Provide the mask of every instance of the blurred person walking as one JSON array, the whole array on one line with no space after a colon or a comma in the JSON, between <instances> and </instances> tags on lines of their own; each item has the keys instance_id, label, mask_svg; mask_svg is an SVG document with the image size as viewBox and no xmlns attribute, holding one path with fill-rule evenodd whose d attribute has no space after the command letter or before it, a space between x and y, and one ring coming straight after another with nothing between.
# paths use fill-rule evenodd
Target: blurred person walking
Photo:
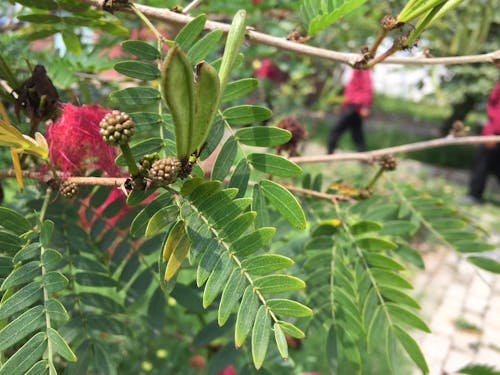
<instances>
[{"instance_id":1,"label":"blurred person walking","mask_svg":"<svg viewBox=\"0 0 500 375\"><path fill-rule=\"evenodd\" d=\"M370 113L370 109L373 99L373 95L371 77L371 71L366 69L353 69L349 80L344 89L344 98L341 109L340 117L337 123L331 130L329 136L327 150L328 154L332 154L336 148L338 140L347 129L350 129L353 141L358 152L366 151L366 147L363 128L363 121Z\"/></svg>"},{"instance_id":2,"label":"blurred person walking","mask_svg":"<svg viewBox=\"0 0 500 375\"><path fill-rule=\"evenodd\" d=\"M470 178L468 195L464 199L465 202L474 203L481 203L487 180L489 174L495 174L500 184L500 143L491 142L481 145L477 154ZM488 119L483 128L481 134L484 135L500 135L500 80L499 78L489 94L486 110ZM496 66L500 69L500 61L496 61Z\"/></svg>"}]
</instances>

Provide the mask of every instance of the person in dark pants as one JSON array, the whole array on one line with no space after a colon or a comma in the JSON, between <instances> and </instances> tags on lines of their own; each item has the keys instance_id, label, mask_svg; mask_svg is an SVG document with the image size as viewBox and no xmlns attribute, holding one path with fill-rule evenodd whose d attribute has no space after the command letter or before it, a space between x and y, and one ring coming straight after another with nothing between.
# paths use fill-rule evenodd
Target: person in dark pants
<instances>
[{"instance_id":1,"label":"person in dark pants","mask_svg":"<svg viewBox=\"0 0 500 375\"><path fill-rule=\"evenodd\" d=\"M481 203L488 176L493 173L500 183L500 144L492 142L481 145L476 157L475 163L472 170L470 179L468 196L465 198L472 203ZM488 117L488 120L482 130L481 135L500 135L500 78L496 83L489 95L486 109ZM500 68L500 62L496 62L497 67Z\"/></svg>"},{"instance_id":2,"label":"person in dark pants","mask_svg":"<svg viewBox=\"0 0 500 375\"><path fill-rule=\"evenodd\" d=\"M339 119L337 123L330 131L327 150L328 154L332 154L337 146L337 143L342 134L349 128L356 148L358 152L362 152L366 150L363 128L363 119L369 115L373 97L371 78L371 71L367 70L353 69L350 79L344 89L344 98Z\"/></svg>"}]
</instances>

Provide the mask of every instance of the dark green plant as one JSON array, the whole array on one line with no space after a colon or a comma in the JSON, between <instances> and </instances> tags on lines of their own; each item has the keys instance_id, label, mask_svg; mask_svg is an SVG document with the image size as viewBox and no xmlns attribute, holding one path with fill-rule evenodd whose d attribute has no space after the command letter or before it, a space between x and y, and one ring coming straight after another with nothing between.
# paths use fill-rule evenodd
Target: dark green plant
<instances>
[{"instance_id":1,"label":"dark green plant","mask_svg":"<svg viewBox=\"0 0 500 375\"><path fill-rule=\"evenodd\" d=\"M244 102L257 85L255 78L237 78L246 31L246 12L237 11L223 49L220 45L221 31L204 32L208 16L201 13L168 40L133 4L118 0L105 4L110 11L128 10L149 27L157 39L154 44L141 40L122 41L122 49L134 56L114 63L114 70L135 82L125 88L110 85L109 105L121 112L113 112L102 127L105 140L118 143L122 152L115 163L128 169L121 188L128 192L126 200L107 201L110 189L97 171L91 172L95 186L74 186L74 176L55 176L48 182L38 162L27 159L23 169L37 182L0 208L0 374L80 374L195 373L195 368L205 367L206 373L215 374L232 363L242 373L289 373L300 355L299 344L310 335L326 352L315 354L324 367L341 374L397 373L400 363L395 354L404 353L426 374L429 368L412 334L413 329L430 332L418 312L420 306L408 291L412 287L406 276L408 263L423 267L419 253L409 245L417 231L427 231L479 267L499 274L499 262L477 254L491 249L482 231L448 203L397 181L397 172L386 174L396 166L386 162L376 178L356 186L338 183L323 189L322 175L303 175L300 166L268 150L290 140L289 131L259 124L273 115L269 109ZM22 19L29 22L30 32L43 36L60 32L71 53L85 53L86 47L77 36L81 27L122 32L109 14L96 11L78 1L22 1ZM213 156L218 151L209 171L201 168L198 162ZM303 185L294 196L294 183ZM133 121L135 135L129 138ZM76 193L79 199L66 199Z\"/></svg>"}]
</instances>

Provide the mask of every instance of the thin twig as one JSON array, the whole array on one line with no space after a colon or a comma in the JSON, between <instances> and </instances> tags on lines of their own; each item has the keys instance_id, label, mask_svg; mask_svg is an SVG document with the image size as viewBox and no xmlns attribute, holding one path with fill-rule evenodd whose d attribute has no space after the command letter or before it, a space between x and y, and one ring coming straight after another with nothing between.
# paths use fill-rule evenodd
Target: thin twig
<instances>
[{"instance_id":1,"label":"thin twig","mask_svg":"<svg viewBox=\"0 0 500 375\"><path fill-rule=\"evenodd\" d=\"M319 192L314 190L302 188L291 185L285 184L281 184L281 186L282 186L289 190L294 192L312 196L322 198L331 201L349 200L353 198L343 195L337 195Z\"/></svg>"},{"instance_id":2,"label":"thin twig","mask_svg":"<svg viewBox=\"0 0 500 375\"><path fill-rule=\"evenodd\" d=\"M339 62L354 66L357 62L362 61L363 55L355 53L346 53L324 49L287 40L286 37L276 37L247 28L247 39L252 42L258 43L301 54ZM480 63L492 63L500 59L500 50L489 53L477 55L444 57L437 57L437 58L421 56L411 57L390 57L381 62L385 64L418 65L444 64L442 65ZM190 22L194 18L184 14L173 12L167 9L158 8L136 4L133 5L148 17L169 23L184 25ZM227 33L231 25L213 21L207 21L204 29L211 30L219 29ZM103 0L80 0L83 2L94 6L102 10Z\"/></svg>"},{"instance_id":3,"label":"thin twig","mask_svg":"<svg viewBox=\"0 0 500 375\"><path fill-rule=\"evenodd\" d=\"M183 13L187 14L193 9L199 5L204 1L202 0L193 0L192 2L185 7L184 8L182 12Z\"/></svg>"},{"instance_id":4,"label":"thin twig","mask_svg":"<svg viewBox=\"0 0 500 375\"><path fill-rule=\"evenodd\" d=\"M488 143L491 142L500 143L500 135L494 136L471 136L454 138L452 137L440 138L432 140L413 143L365 152L350 152L338 154L322 155L298 157L293 157L288 159L298 164L315 163L338 161L354 160L371 161L386 154L395 154L411 152L427 149L450 146L453 145L476 144Z\"/></svg>"}]
</instances>

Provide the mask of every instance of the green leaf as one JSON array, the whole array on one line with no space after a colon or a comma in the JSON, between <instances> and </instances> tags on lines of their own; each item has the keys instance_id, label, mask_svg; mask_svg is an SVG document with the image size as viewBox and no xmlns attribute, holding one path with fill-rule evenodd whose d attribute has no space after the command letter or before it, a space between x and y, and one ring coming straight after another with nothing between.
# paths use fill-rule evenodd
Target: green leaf
<instances>
[{"instance_id":1,"label":"green leaf","mask_svg":"<svg viewBox=\"0 0 500 375\"><path fill-rule=\"evenodd\" d=\"M399 288L413 289L413 286L405 279L401 276L392 272L379 269L372 269L371 271L373 276L374 276L378 283L382 285Z\"/></svg>"},{"instance_id":2,"label":"green leaf","mask_svg":"<svg viewBox=\"0 0 500 375\"><path fill-rule=\"evenodd\" d=\"M383 297L387 299L396 303L404 304L413 308L420 309L420 305L412 298L405 293L398 289L390 287L380 287L380 291Z\"/></svg>"},{"instance_id":3,"label":"green leaf","mask_svg":"<svg viewBox=\"0 0 500 375\"><path fill-rule=\"evenodd\" d=\"M43 294L40 282L32 282L17 291L7 299L4 298L0 304L0 320L6 319L11 316L15 313L24 309L30 306L42 298Z\"/></svg>"},{"instance_id":4,"label":"green leaf","mask_svg":"<svg viewBox=\"0 0 500 375\"><path fill-rule=\"evenodd\" d=\"M282 293L296 290L305 288L305 283L300 279L296 277L288 275L268 275L255 280L254 283L254 287L260 290L261 293L266 294Z\"/></svg>"},{"instance_id":5,"label":"green leaf","mask_svg":"<svg viewBox=\"0 0 500 375\"><path fill-rule=\"evenodd\" d=\"M493 367L494 366L479 364L470 364L462 368L456 371L460 374L475 375L499 375L500 373L500 372Z\"/></svg>"},{"instance_id":6,"label":"green leaf","mask_svg":"<svg viewBox=\"0 0 500 375\"><path fill-rule=\"evenodd\" d=\"M0 351L3 351L9 348L45 324L44 311L43 306L35 306L26 311L0 330Z\"/></svg>"},{"instance_id":7,"label":"green leaf","mask_svg":"<svg viewBox=\"0 0 500 375\"><path fill-rule=\"evenodd\" d=\"M253 186L252 197L252 207L251 205L253 211L257 212L257 216L255 222L255 228L269 227L271 224L270 216L269 212L269 208L262 190L258 184Z\"/></svg>"},{"instance_id":8,"label":"green leaf","mask_svg":"<svg viewBox=\"0 0 500 375\"><path fill-rule=\"evenodd\" d=\"M0 288L0 292L19 285L24 284L33 280L37 275L41 274L40 261L33 261L22 265L16 269L10 274L7 277L3 282Z\"/></svg>"},{"instance_id":9,"label":"green leaf","mask_svg":"<svg viewBox=\"0 0 500 375\"><path fill-rule=\"evenodd\" d=\"M13 265L14 264L35 258L39 258L40 256L40 250L41 244L37 242L35 242L27 245L17 252L12 260Z\"/></svg>"},{"instance_id":10,"label":"green leaf","mask_svg":"<svg viewBox=\"0 0 500 375\"><path fill-rule=\"evenodd\" d=\"M233 264L230 256L224 254L219 260L209 277L205 286L203 297L203 307L207 308L215 299L224 286L233 269Z\"/></svg>"},{"instance_id":11,"label":"green leaf","mask_svg":"<svg viewBox=\"0 0 500 375\"><path fill-rule=\"evenodd\" d=\"M122 61L115 64L114 68L117 72L129 77L147 81L159 79L160 75L160 70L154 65L150 63L141 62L141 61L130 60L128 61Z\"/></svg>"},{"instance_id":12,"label":"green leaf","mask_svg":"<svg viewBox=\"0 0 500 375\"><path fill-rule=\"evenodd\" d=\"M223 181L228 174L233 163L237 152L237 144L234 137L230 136L223 145L215 161L212 169L211 178L214 180L218 180Z\"/></svg>"},{"instance_id":13,"label":"green leaf","mask_svg":"<svg viewBox=\"0 0 500 375\"><path fill-rule=\"evenodd\" d=\"M39 332L30 339L7 360L0 368L0 375L25 375L30 368L41 358L46 348L46 340L45 333Z\"/></svg>"},{"instance_id":14,"label":"green leaf","mask_svg":"<svg viewBox=\"0 0 500 375\"><path fill-rule=\"evenodd\" d=\"M262 305L257 312L253 328L252 335L252 355L255 368L258 369L261 367L266 355L269 342L269 337L271 332L270 327L271 320L269 315L266 310L266 307Z\"/></svg>"},{"instance_id":15,"label":"green leaf","mask_svg":"<svg viewBox=\"0 0 500 375\"><path fill-rule=\"evenodd\" d=\"M254 322L255 316L259 307L259 302L257 297L254 292L253 288L250 284L245 290L238 310L235 328L235 344L238 349L244 342L249 333L253 326Z\"/></svg>"},{"instance_id":16,"label":"green leaf","mask_svg":"<svg viewBox=\"0 0 500 375\"><path fill-rule=\"evenodd\" d=\"M219 326L224 325L233 311L239 300L242 296L244 292L247 281L243 274L239 269L235 269L232 273L222 293L221 299L218 312L218 322Z\"/></svg>"},{"instance_id":17,"label":"green leaf","mask_svg":"<svg viewBox=\"0 0 500 375\"><path fill-rule=\"evenodd\" d=\"M57 331L50 327L47 327L47 335L55 350L58 353L66 360L72 362L76 362L77 358L76 356L67 343L63 338Z\"/></svg>"},{"instance_id":18,"label":"green leaf","mask_svg":"<svg viewBox=\"0 0 500 375\"><path fill-rule=\"evenodd\" d=\"M133 206L137 205L142 202L156 192L156 191L152 189L149 189L145 191L139 190L132 190L127 197L126 202L128 206Z\"/></svg>"},{"instance_id":19,"label":"green leaf","mask_svg":"<svg viewBox=\"0 0 500 375\"><path fill-rule=\"evenodd\" d=\"M401 220L389 220L383 222L383 228L377 233L381 235L398 236L405 236L414 234L419 227L419 224L413 222Z\"/></svg>"},{"instance_id":20,"label":"green leaf","mask_svg":"<svg viewBox=\"0 0 500 375\"><path fill-rule=\"evenodd\" d=\"M286 337L281 327L277 322L273 326L274 331L275 335L275 340L279 351L282 358L287 359L288 357L288 346L287 342Z\"/></svg>"},{"instance_id":21,"label":"green leaf","mask_svg":"<svg viewBox=\"0 0 500 375\"><path fill-rule=\"evenodd\" d=\"M23 242L18 236L8 232L1 230L0 231L0 248L3 252L10 253L16 253L21 247L24 243Z\"/></svg>"},{"instance_id":22,"label":"green leaf","mask_svg":"<svg viewBox=\"0 0 500 375\"><path fill-rule=\"evenodd\" d=\"M62 17L57 16L48 14L29 14L25 15L16 16L19 21L31 23L48 24L56 24L61 22L62 21Z\"/></svg>"},{"instance_id":23,"label":"green leaf","mask_svg":"<svg viewBox=\"0 0 500 375\"><path fill-rule=\"evenodd\" d=\"M186 50L190 48L193 43L197 40L199 35L203 30L207 18L205 14L200 14L183 27L176 36L175 41L182 49Z\"/></svg>"},{"instance_id":24,"label":"green leaf","mask_svg":"<svg viewBox=\"0 0 500 375\"><path fill-rule=\"evenodd\" d=\"M254 90L258 85L258 80L254 78L245 78L232 82L228 83L225 90L221 100L222 103L229 102L240 98L248 94Z\"/></svg>"},{"instance_id":25,"label":"green leaf","mask_svg":"<svg viewBox=\"0 0 500 375\"><path fill-rule=\"evenodd\" d=\"M4 207L0 207L0 226L16 234L16 235L20 235L27 232L32 229L30 222L21 215L15 211L11 209Z\"/></svg>"},{"instance_id":26,"label":"green leaf","mask_svg":"<svg viewBox=\"0 0 500 375\"><path fill-rule=\"evenodd\" d=\"M296 198L284 187L272 181L266 180L262 180L259 184L264 194L269 201L287 221L288 221L297 229L305 229L306 225L306 219L303 211Z\"/></svg>"},{"instance_id":27,"label":"green leaf","mask_svg":"<svg viewBox=\"0 0 500 375\"><path fill-rule=\"evenodd\" d=\"M335 1L335 7L331 8L326 8L321 5L325 3L320 0L316 0L312 2L313 6L309 9L313 9L313 14L309 16L308 25L308 34L313 35L326 28L336 21L357 9L367 1L365 0L345 0ZM301 9L304 13L304 4Z\"/></svg>"},{"instance_id":28,"label":"green leaf","mask_svg":"<svg viewBox=\"0 0 500 375\"><path fill-rule=\"evenodd\" d=\"M228 187L233 187L238 189L238 193L235 198L243 197L245 194L250 176L250 169L247 160L244 158L239 161L234 170L230 178L229 182Z\"/></svg>"},{"instance_id":29,"label":"green leaf","mask_svg":"<svg viewBox=\"0 0 500 375\"><path fill-rule=\"evenodd\" d=\"M49 366L46 360L41 360L37 362L23 375L45 375L47 374L47 370Z\"/></svg>"},{"instance_id":30,"label":"green leaf","mask_svg":"<svg viewBox=\"0 0 500 375\"><path fill-rule=\"evenodd\" d=\"M143 41L139 40L126 40L121 43L122 49L142 59L152 61L160 58L160 54L157 48Z\"/></svg>"},{"instance_id":31,"label":"green leaf","mask_svg":"<svg viewBox=\"0 0 500 375\"><path fill-rule=\"evenodd\" d=\"M402 345L407 353L422 371L424 374L430 373L425 359L418 345L414 339L405 331L401 328L395 324L394 331L399 341Z\"/></svg>"},{"instance_id":32,"label":"green leaf","mask_svg":"<svg viewBox=\"0 0 500 375\"><path fill-rule=\"evenodd\" d=\"M308 307L298 302L292 300L284 299L271 299L267 301L268 308L274 313L279 316L303 317L307 317L312 315L312 310Z\"/></svg>"},{"instance_id":33,"label":"green leaf","mask_svg":"<svg viewBox=\"0 0 500 375\"><path fill-rule=\"evenodd\" d=\"M367 251L364 251L363 254L364 257L370 266L384 269L393 270L404 270L405 268L404 266L392 258L385 255L379 253L375 253Z\"/></svg>"},{"instance_id":34,"label":"green leaf","mask_svg":"<svg viewBox=\"0 0 500 375\"><path fill-rule=\"evenodd\" d=\"M397 244L391 241L380 238L372 237L364 237L356 240L356 244L361 248L370 251L387 251L392 250L397 248L398 246Z\"/></svg>"},{"instance_id":35,"label":"green leaf","mask_svg":"<svg viewBox=\"0 0 500 375\"><path fill-rule=\"evenodd\" d=\"M452 243L456 250L460 252L467 253L482 252L487 251L494 250L498 247L494 244L490 244L485 242L477 241L472 241L466 240L468 241L460 241Z\"/></svg>"},{"instance_id":36,"label":"green leaf","mask_svg":"<svg viewBox=\"0 0 500 375\"><path fill-rule=\"evenodd\" d=\"M59 272L52 271L47 273L43 275L43 280L42 280L44 288L50 293L58 292L66 288L68 284L68 279L64 275Z\"/></svg>"},{"instance_id":37,"label":"green leaf","mask_svg":"<svg viewBox=\"0 0 500 375\"><path fill-rule=\"evenodd\" d=\"M52 321L59 321L63 322L69 320L69 316L66 310L62 304L62 303L55 299L49 299L45 301L45 309L51 320Z\"/></svg>"},{"instance_id":38,"label":"green leaf","mask_svg":"<svg viewBox=\"0 0 500 375\"><path fill-rule=\"evenodd\" d=\"M100 341L95 341L93 344L94 354L96 365L96 369L98 374L103 374L116 375L117 373L116 368L118 367L113 362L111 358L111 354L108 348L102 345Z\"/></svg>"},{"instance_id":39,"label":"green leaf","mask_svg":"<svg viewBox=\"0 0 500 375\"><path fill-rule=\"evenodd\" d=\"M226 109L222 114L225 120L232 126L237 125L248 125L261 122L268 119L272 116L272 112L268 108L260 106L248 105L240 105Z\"/></svg>"},{"instance_id":40,"label":"green leaf","mask_svg":"<svg viewBox=\"0 0 500 375\"><path fill-rule=\"evenodd\" d=\"M74 276L75 281L80 285L84 286L103 287L117 287L118 285L116 280L106 275L94 272L77 272Z\"/></svg>"},{"instance_id":41,"label":"green leaf","mask_svg":"<svg viewBox=\"0 0 500 375\"><path fill-rule=\"evenodd\" d=\"M220 236L227 241L231 242L234 241L242 235L253 223L256 217L256 213L252 211L247 212L243 213L238 216L222 228Z\"/></svg>"},{"instance_id":42,"label":"green leaf","mask_svg":"<svg viewBox=\"0 0 500 375\"><path fill-rule=\"evenodd\" d=\"M45 249L41 257L41 262L47 271L51 271L57 269L57 267L60 263L62 259L62 255L57 251L52 249Z\"/></svg>"},{"instance_id":43,"label":"green leaf","mask_svg":"<svg viewBox=\"0 0 500 375\"><path fill-rule=\"evenodd\" d=\"M202 60L212 51L216 49L217 45L223 34L223 30L213 30L197 41L189 50L187 54L188 59L193 65Z\"/></svg>"},{"instance_id":44,"label":"green leaf","mask_svg":"<svg viewBox=\"0 0 500 375\"><path fill-rule=\"evenodd\" d=\"M154 214L164 207L171 205L172 199L170 193L163 193L157 197L152 201L143 209L137 215L132 222L130 229L131 235L136 238L141 236L144 234L150 219Z\"/></svg>"},{"instance_id":45,"label":"green leaf","mask_svg":"<svg viewBox=\"0 0 500 375\"><path fill-rule=\"evenodd\" d=\"M168 229L171 224L175 222L177 218L179 213L179 209L177 205L169 205L171 206L164 207L154 214L148 222L145 233L145 237L150 237L164 230Z\"/></svg>"},{"instance_id":46,"label":"green leaf","mask_svg":"<svg viewBox=\"0 0 500 375\"><path fill-rule=\"evenodd\" d=\"M378 231L383 227L380 223L372 221L359 221L349 227L350 231L353 235L358 235L370 232Z\"/></svg>"},{"instance_id":47,"label":"green leaf","mask_svg":"<svg viewBox=\"0 0 500 375\"><path fill-rule=\"evenodd\" d=\"M469 262L483 269L493 273L500 274L500 262L496 261L495 259L477 256L470 256L466 258Z\"/></svg>"},{"instance_id":48,"label":"green leaf","mask_svg":"<svg viewBox=\"0 0 500 375\"><path fill-rule=\"evenodd\" d=\"M244 257L249 255L262 248L273 236L276 230L275 228L271 227L263 227L241 238L234 242L231 246L231 250L235 252L238 257Z\"/></svg>"},{"instance_id":49,"label":"green leaf","mask_svg":"<svg viewBox=\"0 0 500 375\"><path fill-rule=\"evenodd\" d=\"M430 333L431 331L430 329L424 321L411 311L399 305L392 303L387 303L386 306L387 309L392 318L397 320L402 323L404 323L414 328L416 328L425 332Z\"/></svg>"},{"instance_id":50,"label":"green leaf","mask_svg":"<svg viewBox=\"0 0 500 375\"><path fill-rule=\"evenodd\" d=\"M158 113L148 112L133 112L129 114L134 122L137 130L142 130L143 128L152 129L157 129L163 123L163 119Z\"/></svg>"},{"instance_id":51,"label":"green leaf","mask_svg":"<svg viewBox=\"0 0 500 375\"><path fill-rule=\"evenodd\" d=\"M69 30L63 30L62 32L61 30L62 38L67 49L73 53L77 54L81 54L82 48L79 37L76 34Z\"/></svg>"},{"instance_id":52,"label":"green leaf","mask_svg":"<svg viewBox=\"0 0 500 375\"><path fill-rule=\"evenodd\" d=\"M285 333L293 337L301 339L305 337L305 336L304 332L294 325L288 322L282 321L278 321L278 323Z\"/></svg>"},{"instance_id":53,"label":"green leaf","mask_svg":"<svg viewBox=\"0 0 500 375\"><path fill-rule=\"evenodd\" d=\"M203 248L201 252L203 253L198 266L197 270L197 274L196 278L198 287L202 286L206 281L210 275L222 252L222 248L216 239L212 238L211 239L203 241ZM196 242L194 242L192 246L196 246ZM188 226L188 230L190 229Z\"/></svg>"},{"instance_id":54,"label":"green leaf","mask_svg":"<svg viewBox=\"0 0 500 375\"><path fill-rule=\"evenodd\" d=\"M268 147L272 147L283 144L287 142L291 139L291 133L288 131L280 128L269 126L254 126L240 129L236 131L235 135L238 141L244 144L252 146Z\"/></svg>"},{"instance_id":55,"label":"green leaf","mask_svg":"<svg viewBox=\"0 0 500 375\"><path fill-rule=\"evenodd\" d=\"M83 292L78 294L83 304L89 305L109 312L115 313L119 313L124 310L122 306L117 302L111 298L100 294L88 292Z\"/></svg>"},{"instance_id":56,"label":"green leaf","mask_svg":"<svg viewBox=\"0 0 500 375\"><path fill-rule=\"evenodd\" d=\"M50 221L51 220L46 220L42 225L42 227L40 233L40 241L44 247L48 247L49 244L52 237L53 232L54 228L54 222Z\"/></svg>"},{"instance_id":57,"label":"green leaf","mask_svg":"<svg viewBox=\"0 0 500 375\"><path fill-rule=\"evenodd\" d=\"M451 218L440 218L438 219L433 219L430 223L432 227L436 230L441 231L464 228L467 224L465 221L459 219Z\"/></svg>"},{"instance_id":58,"label":"green leaf","mask_svg":"<svg viewBox=\"0 0 500 375\"><path fill-rule=\"evenodd\" d=\"M249 273L255 275L265 275L282 269L291 266L294 262L293 260L287 257L275 254L264 254L259 256L253 257L242 261L242 267Z\"/></svg>"},{"instance_id":59,"label":"green leaf","mask_svg":"<svg viewBox=\"0 0 500 375\"><path fill-rule=\"evenodd\" d=\"M158 103L161 98L160 93L157 89L152 88L148 87L130 87L117 91L113 92L110 96L111 100L116 104L123 106L143 106Z\"/></svg>"},{"instance_id":60,"label":"green leaf","mask_svg":"<svg viewBox=\"0 0 500 375\"><path fill-rule=\"evenodd\" d=\"M283 157L277 155L261 153L252 153L247 155L247 159L252 165L256 169L262 172L270 174L274 176L283 177L293 177L302 175L302 169L296 164Z\"/></svg>"},{"instance_id":61,"label":"green leaf","mask_svg":"<svg viewBox=\"0 0 500 375\"><path fill-rule=\"evenodd\" d=\"M400 244L398 250L397 248L396 252L402 259L407 261L422 269L426 268L423 260L422 257L418 251L409 246L405 244Z\"/></svg>"}]
</instances>

